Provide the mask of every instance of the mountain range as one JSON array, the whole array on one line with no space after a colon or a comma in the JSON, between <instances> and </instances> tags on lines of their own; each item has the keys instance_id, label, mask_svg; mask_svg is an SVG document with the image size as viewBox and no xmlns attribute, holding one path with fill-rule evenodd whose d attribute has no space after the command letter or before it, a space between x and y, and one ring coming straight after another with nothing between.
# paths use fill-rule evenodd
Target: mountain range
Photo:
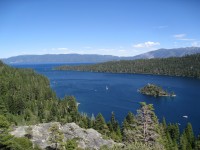
<instances>
[{"instance_id":1,"label":"mountain range","mask_svg":"<svg viewBox=\"0 0 200 150\"><path fill-rule=\"evenodd\" d=\"M13 63L16 64L29 64L34 63L38 64L47 63L94 63L110 61L117 60L125 60L144 59L159 58L176 57L180 57L193 54L200 53L200 47L185 47L187 48L182 48L164 49L160 49L152 51L138 55L130 57L123 57L108 55L87 54L55 54L35 55L21 55L8 58L2 59L3 62L9 64Z\"/></svg>"}]
</instances>

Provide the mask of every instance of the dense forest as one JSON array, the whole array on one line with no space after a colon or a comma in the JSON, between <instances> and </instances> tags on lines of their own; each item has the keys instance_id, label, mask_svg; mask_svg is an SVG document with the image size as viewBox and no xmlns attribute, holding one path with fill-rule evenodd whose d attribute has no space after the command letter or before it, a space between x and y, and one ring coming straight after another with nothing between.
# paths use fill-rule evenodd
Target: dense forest
<instances>
[{"instance_id":1,"label":"dense forest","mask_svg":"<svg viewBox=\"0 0 200 150\"><path fill-rule=\"evenodd\" d=\"M77 104L75 98L72 96L67 96L62 99L57 98L55 94L51 89L48 79L41 75L39 75L32 70L24 69L18 69L10 67L0 62L0 149L7 150L22 150L41 149L30 142L31 132L29 132L29 136L21 138L16 138L9 134L13 127L19 125L31 125L40 123L57 121L63 123L74 122L84 128L93 128L102 134L106 138L110 138L117 142L124 143L123 147L115 147L112 149L127 149L136 150L140 149L147 150L200 150L200 136L195 137L192 128L192 126L189 122L183 132L179 131L179 124L167 124L164 118L162 122L159 122L154 110L153 105L142 102L140 103L140 107L136 114L129 112L125 118L121 125L115 118L115 113L111 111L111 118L107 123L101 113L96 116L89 117L88 115L79 113ZM73 146L73 149L77 149L76 141L67 141L67 143L61 144L65 147L55 147L58 149L68 149ZM52 132L56 131L57 127L51 127L52 134L62 134L58 132ZM58 138L53 140L58 142L62 142L62 136L53 136ZM103 150L108 149L106 146L101 148Z\"/></svg>"},{"instance_id":2,"label":"dense forest","mask_svg":"<svg viewBox=\"0 0 200 150\"><path fill-rule=\"evenodd\" d=\"M68 66L61 66L54 69L61 70L69 70L86 71L99 72L120 73L131 73L148 74L163 75L178 76L182 76L200 78L200 54L193 54L195 55L190 55L182 57L161 58L149 59L129 60L113 61L102 63L91 65Z\"/></svg>"}]
</instances>

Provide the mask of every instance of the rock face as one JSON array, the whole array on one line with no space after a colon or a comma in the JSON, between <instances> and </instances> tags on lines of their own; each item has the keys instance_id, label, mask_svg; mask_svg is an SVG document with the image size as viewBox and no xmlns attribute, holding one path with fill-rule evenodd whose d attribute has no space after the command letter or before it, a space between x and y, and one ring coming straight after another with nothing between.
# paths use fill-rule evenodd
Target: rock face
<instances>
[{"instance_id":1,"label":"rock face","mask_svg":"<svg viewBox=\"0 0 200 150\"><path fill-rule=\"evenodd\" d=\"M49 135L49 129L52 125L56 123L64 134L64 141L68 141L67 140L76 138L78 143L78 147L79 147L83 149L87 148L90 149L100 149L101 146L106 145L109 147L111 147L116 144L113 140L106 140L102 138L102 135L95 130L93 129L85 129L81 128L77 125L74 123L68 123L64 125L59 124L61 123L56 122L52 123L45 123L36 125L28 126L20 126L15 128L11 133L13 135L17 137L22 137L26 135L27 134L26 130L31 127L32 131L32 136L31 141L43 149L51 145L50 144L48 141Z\"/></svg>"}]
</instances>

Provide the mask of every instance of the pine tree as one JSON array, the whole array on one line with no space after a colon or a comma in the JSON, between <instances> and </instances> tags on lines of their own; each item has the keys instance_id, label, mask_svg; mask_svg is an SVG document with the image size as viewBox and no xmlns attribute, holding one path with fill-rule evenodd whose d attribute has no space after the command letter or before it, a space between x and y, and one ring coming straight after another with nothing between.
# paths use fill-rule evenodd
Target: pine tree
<instances>
[{"instance_id":1,"label":"pine tree","mask_svg":"<svg viewBox=\"0 0 200 150\"><path fill-rule=\"evenodd\" d=\"M187 137L185 132L183 132L180 138L180 150L187 150L188 140L187 142Z\"/></svg>"},{"instance_id":2,"label":"pine tree","mask_svg":"<svg viewBox=\"0 0 200 150\"><path fill-rule=\"evenodd\" d=\"M109 131L107 124L106 125L105 120L101 113L99 113L96 117L95 124L94 125L94 129L95 129L101 133L106 135Z\"/></svg>"},{"instance_id":3,"label":"pine tree","mask_svg":"<svg viewBox=\"0 0 200 150\"><path fill-rule=\"evenodd\" d=\"M200 150L200 135L198 135L198 136L195 143L195 150Z\"/></svg>"},{"instance_id":4,"label":"pine tree","mask_svg":"<svg viewBox=\"0 0 200 150\"><path fill-rule=\"evenodd\" d=\"M8 112L6 108L5 103L3 101L1 97L0 98L0 115L6 115L7 111Z\"/></svg>"},{"instance_id":5,"label":"pine tree","mask_svg":"<svg viewBox=\"0 0 200 150\"><path fill-rule=\"evenodd\" d=\"M162 125L164 129L165 131L167 127L167 126L165 118L163 116Z\"/></svg>"},{"instance_id":6,"label":"pine tree","mask_svg":"<svg viewBox=\"0 0 200 150\"><path fill-rule=\"evenodd\" d=\"M108 127L110 132L110 137L114 140L118 142L120 142L122 138L121 131L118 121L115 119L115 115L113 111L111 114L111 118L109 122L107 124Z\"/></svg>"},{"instance_id":7,"label":"pine tree","mask_svg":"<svg viewBox=\"0 0 200 150\"><path fill-rule=\"evenodd\" d=\"M5 150L7 146L10 145L11 141L12 143L13 135L12 137L9 133L9 128L10 124L7 120L5 116L0 115L0 149L4 149L5 147Z\"/></svg>"},{"instance_id":8,"label":"pine tree","mask_svg":"<svg viewBox=\"0 0 200 150\"><path fill-rule=\"evenodd\" d=\"M153 111L154 109L152 104L147 105L148 104L144 103L145 102L141 103L141 107L137 112L136 120L137 124L137 129L136 129L138 134L136 134L136 140L143 141L145 143L150 143L155 142L158 138L159 137L158 130L158 121L156 116L154 112Z\"/></svg>"},{"instance_id":9,"label":"pine tree","mask_svg":"<svg viewBox=\"0 0 200 150\"><path fill-rule=\"evenodd\" d=\"M150 145L159 144L162 148L161 140L162 136L160 136L160 129L158 121L156 116L154 112L152 111L154 110L152 105L151 104L147 105L145 102L141 103L141 107L137 112L136 118L134 120L133 117L129 117L132 116L130 112L123 123L123 139L124 141L129 143L136 142L142 142ZM128 122L128 126L127 124Z\"/></svg>"},{"instance_id":10,"label":"pine tree","mask_svg":"<svg viewBox=\"0 0 200 150\"><path fill-rule=\"evenodd\" d=\"M191 147L193 149L195 146L195 139L192 127L191 123L188 123L186 127L185 132L187 138L188 144L187 142L188 147L187 145L188 149Z\"/></svg>"},{"instance_id":11,"label":"pine tree","mask_svg":"<svg viewBox=\"0 0 200 150\"><path fill-rule=\"evenodd\" d=\"M179 136L179 128L178 124L169 124L167 127L167 131L165 131L169 133L172 140L172 141L177 142L178 142L180 134Z\"/></svg>"},{"instance_id":12,"label":"pine tree","mask_svg":"<svg viewBox=\"0 0 200 150\"><path fill-rule=\"evenodd\" d=\"M134 129L136 125L135 118L133 114L134 113L129 112L128 113L124 120L122 124L122 129L123 141L129 142L133 141L131 140L132 138L131 139L132 134L130 133L133 133L127 130L132 130Z\"/></svg>"},{"instance_id":13,"label":"pine tree","mask_svg":"<svg viewBox=\"0 0 200 150\"><path fill-rule=\"evenodd\" d=\"M130 128L133 124L134 126L135 121L134 114L132 112L128 112L128 115L126 116L126 120L128 123Z\"/></svg>"}]
</instances>

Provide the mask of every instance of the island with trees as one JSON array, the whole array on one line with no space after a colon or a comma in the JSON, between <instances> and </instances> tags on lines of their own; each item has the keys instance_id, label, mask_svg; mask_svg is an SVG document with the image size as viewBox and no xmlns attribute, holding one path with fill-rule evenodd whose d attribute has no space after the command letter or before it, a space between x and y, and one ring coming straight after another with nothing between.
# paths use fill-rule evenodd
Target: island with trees
<instances>
[{"instance_id":1,"label":"island with trees","mask_svg":"<svg viewBox=\"0 0 200 150\"><path fill-rule=\"evenodd\" d=\"M161 87L154 84L149 84L148 82L148 84L138 90L139 92L145 95L148 95L156 97L165 96L172 96L172 97L176 96L174 92L172 92L170 93L165 90Z\"/></svg>"},{"instance_id":2,"label":"island with trees","mask_svg":"<svg viewBox=\"0 0 200 150\"><path fill-rule=\"evenodd\" d=\"M68 70L85 71L96 72L121 73L142 74L166 75L171 76L176 76L189 77L200 78L200 54L192 54L194 55L189 55L182 57L159 58L149 59L128 60L114 61L89 65L85 65L71 66L70 65L60 66L53 69L60 70Z\"/></svg>"}]
</instances>

